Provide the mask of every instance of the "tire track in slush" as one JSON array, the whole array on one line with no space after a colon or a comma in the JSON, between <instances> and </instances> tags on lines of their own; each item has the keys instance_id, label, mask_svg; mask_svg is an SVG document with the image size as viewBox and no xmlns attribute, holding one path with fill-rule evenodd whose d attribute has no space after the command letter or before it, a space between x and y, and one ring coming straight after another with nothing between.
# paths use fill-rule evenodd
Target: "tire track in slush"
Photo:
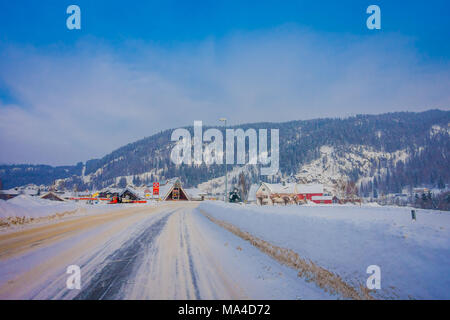
<instances>
[{"instance_id":1,"label":"tire track in slush","mask_svg":"<svg viewBox=\"0 0 450 320\"><path fill-rule=\"evenodd\" d=\"M200 295L200 291L198 286L197 275L195 271L196 270L194 264L191 248L190 242L190 238L187 229L185 222L184 224L185 234L185 238L187 249L188 261L189 267L189 271L194 289L195 299L198 300L201 298ZM184 215L183 217L183 223L184 221Z\"/></svg>"},{"instance_id":2,"label":"tire track in slush","mask_svg":"<svg viewBox=\"0 0 450 320\"><path fill-rule=\"evenodd\" d=\"M94 276L86 287L73 299L78 300L91 300L114 299L122 290L134 267L142 255L141 253L151 247L154 241L160 234L166 225L169 217L176 211L172 211L151 225L135 238L128 241L122 246L107 257L102 264L104 267Z\"/></svg>"}]
</instances>

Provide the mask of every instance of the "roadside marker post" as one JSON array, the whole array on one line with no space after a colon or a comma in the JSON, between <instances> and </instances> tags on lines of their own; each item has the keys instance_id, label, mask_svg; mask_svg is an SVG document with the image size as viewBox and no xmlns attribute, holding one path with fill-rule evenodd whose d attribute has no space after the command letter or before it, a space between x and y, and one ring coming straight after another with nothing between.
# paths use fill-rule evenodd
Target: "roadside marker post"
<instances>
[{"instance_id":1,"label":"roadside marker post","mask_svg":"<svg viewBox=\"0 0 450 320\"><path fill-rule=\"evenodd\" d=\"M411 216L413 221L416 221L416 211L415 210L411 210Z\"/></svg>"}]
</instances>

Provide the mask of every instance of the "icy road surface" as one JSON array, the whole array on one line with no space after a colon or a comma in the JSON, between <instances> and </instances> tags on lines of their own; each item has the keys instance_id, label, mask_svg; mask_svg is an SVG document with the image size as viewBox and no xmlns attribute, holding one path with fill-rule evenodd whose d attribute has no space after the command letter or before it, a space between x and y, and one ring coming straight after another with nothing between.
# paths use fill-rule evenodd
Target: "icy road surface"
<instances>
[{"instance_id":1,"label":"icy road surface","mask_svg":"<svg viewBox=\"0 0 450 320\"><path fill-rule=\"evenodd\" d=\"M337 299L339 295L330 295L315 284L297 276L297 271L281 264L239 237L216 224L200 213L195 203L171 203L153 207L147 206L135 207L109 213L78 218L0 235L0 299L324 299ZM66 272L69 265L78 265L81 269L81 289L66 289L66 282L69 276Z\"/></svg>"}]
</instances>

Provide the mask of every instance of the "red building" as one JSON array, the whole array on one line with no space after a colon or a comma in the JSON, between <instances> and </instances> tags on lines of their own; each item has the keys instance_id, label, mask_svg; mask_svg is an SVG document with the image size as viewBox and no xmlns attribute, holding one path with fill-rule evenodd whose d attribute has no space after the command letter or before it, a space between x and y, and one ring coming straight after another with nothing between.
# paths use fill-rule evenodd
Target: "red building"
<instances>
[{"instance_id":1,"label":"red building","mask_svg":"<svg viewBox=\"0 0 450 320\"><path fill-rule=\"evenodd\" d=\"M298 196L299 200L303 200L305 199L313 202L312 197L318 197L323 196L324 193L322 184L297 184L296 187L296 192Z\"/></svg>"},{"instance_id":2,"label":"red building","mask_svg":"<svg viewBox=\"0 0 450 320\"><path fill-rule=\"evenodd\" d=\"M256 195L257 203L262 205L267 204L272 205L276 203L288 204L291 203L298 203L298 199L302 202L310 201L319 204L332 204L332 197L324 195L323 184L297 184L293 183L273 184L265 183L263 182L257 190Z\"/></svg>"},{"instance_id":3,"label":"red building","mask_svg":"<svg viewBox=\"0 0 450 320\"><path fill-rule=\"evenodd\" d=\"M296 191L299 200L306 200L311 201L317 204L332 204L333 200L331 196L325 196L324 194L323 185L321 184L297 184L296 187Z\"/></svg>"},{"instance_id":4,"label":"red building","mask_svg":"<svg viewBox=\"0 0 450 320\"><path fill-rule=\"evenodd\" d=\"M333 197L331 196L312 196L311 199L311 201L317 204L332 204L333 202Z\"/></svg>"}]
</instances>

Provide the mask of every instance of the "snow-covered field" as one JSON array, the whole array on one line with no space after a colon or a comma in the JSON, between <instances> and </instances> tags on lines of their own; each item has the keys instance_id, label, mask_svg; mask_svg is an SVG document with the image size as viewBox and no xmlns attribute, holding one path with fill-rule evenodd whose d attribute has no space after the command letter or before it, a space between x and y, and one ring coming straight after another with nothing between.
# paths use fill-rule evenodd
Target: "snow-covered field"
<instances>
[{"instance_id":1,"label":"snow-covered field","mask_svg":"<svg viewBox=\"0 0 450 320\"><path fill-rule=\"evenodd\" d=\"M417 210L417 221L413 222L411 218L411 208L343 205L330 206L326 205L302 206L265 206L228 204L210 201L202 203L199 208L215 218L228 222L249 233L275 245L295 251L304 259L308 259L320 266L340 276L355 287L365 284L369 276L366 272L368 266L377 264L381 269L381 289L372 294L377 298L396 299L450 299L450 213L444 212Z\"/></svg>"}]
</instances>

